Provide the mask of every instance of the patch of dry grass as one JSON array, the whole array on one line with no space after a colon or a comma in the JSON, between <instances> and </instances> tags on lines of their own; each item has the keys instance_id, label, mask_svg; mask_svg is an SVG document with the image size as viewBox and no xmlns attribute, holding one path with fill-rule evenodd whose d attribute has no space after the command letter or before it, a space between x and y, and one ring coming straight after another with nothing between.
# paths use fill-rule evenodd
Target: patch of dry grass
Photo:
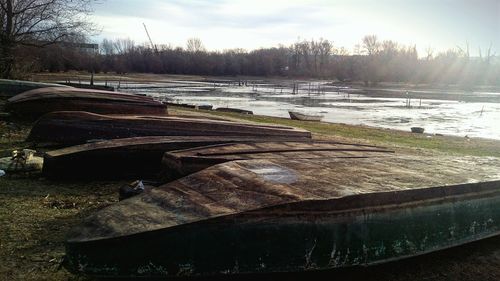
<instances>
[{"instance_id":1,"label":"patch of dry grass","mask_svg":"<svg viewBox=\"0 0 500 281\"><path fill-rule=\"evenodd\" d=\"M75 280L82 279L72 275L60 266L64 253L64 238L69 229L78 224L82 218L95 211L118 200L117 188L124 182L56 182L44 180L38 173L31 174L8 174L0 178L0 280ZM9 156L12 150L29 147L30 144L23 142L31 126L26 123L0 121L0 157Z\"/></svg>"},{"instance_id":2,"label":"patch of dry grass","mask_svg":"<svg viewBox=\"0 0 500 281\"><path fill-rule=\"evenodd\" d=\"M255 115L245 115L233 113L190 109L175 107L168 110L178 114L198 114L212 116L225 117L234 120L241 120L269 124L275 124L302 128L311 131L316 139L335 139L354 142L358 142L384 146L394 148L399 148L415 150L419 150L429 153L442 153L460 155L483 156L489 156L500 157L500 141L496 140L473 138L467 138L451 136L440 136L425 134L416 134L409 132L364 126L333 123L302 121L283 118Z\"/></svg>"}]
</instances>

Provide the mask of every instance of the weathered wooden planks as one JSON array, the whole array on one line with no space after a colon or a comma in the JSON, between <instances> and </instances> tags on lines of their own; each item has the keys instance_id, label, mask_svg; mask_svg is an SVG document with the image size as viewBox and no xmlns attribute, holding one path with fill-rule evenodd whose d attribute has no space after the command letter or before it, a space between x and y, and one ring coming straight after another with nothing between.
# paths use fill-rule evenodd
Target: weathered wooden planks
<instances>
[{"instance_id":1,"label":"weathered wooden planks","mask_svg":"<svg viewBox=\"0 0 500 281\"><path fill-rule=\"evenodd\" d=\"M89 140L98 139L111 139L144 136L193 136L252 137L311 138L310 132L289 127L258 125L225 121L168 116L136 116L132 115L116 116L94 114L86 112L67 111L65 112L55 112L44 115L35 123L29 135L27 140L38 143L52 143L62 145L84 143Z\"/></svg>"},{"instance_id":2,"label":"weathered wooden planks","mask_svg":"<svg viewBox=\"0 0 500 281\"><path fill-rule=\"evenodd\" d=\"M46 113L58 111L84 111L105 114L140 114L163 115L167 114L166 105L147 97L116 92L68 87L49 87L28 91L10 98L6 106L7 110L20 117L29 118L37 118Z\"/></svg>"},{"instance_id":3,"label":"weathered wooden planks","mask_svg":"<svg viewBox=\"0 0 500 281\"><path fill-rule=\"evenodd\" d=\"M48 83L43 83L30 81L16 80L0 79L0 97L12 97L23 92L35 89L49 87L69 87L63 85Z\"/></svg>"},{"instance_id":4,"label":"weathered wooden planks","mask_svg":"<svg viewBox=\"0 0 500 281\"><path fill-rule=\"evenodd\" d=\"M106 208L89 218L71 233L66 245L68 268L74 272L107 277L143 276L148 277L218 275L260 272L284 272L326 269L378 263L426 253L499 234L500 230L500 164L498 159L440 157L436 158L409 156L394 157L250 160L227 162L201 171Z\"/></svg>"},{"instance_id":5,"label":"weathered wooden planks","mask_svg":"<svg viewBox=\"0 0 500 281\"><path fill-rule=\"evenodd\" d=\"M215 109L216 111L225 112L238 113L240 114L253 115L253 111L241 109L236 108L220 107Z\"/></svg>"},{"instance_id":6,"label":"weathered wooden planks","mask_svg":"<svg viewBox=\"0 0 500 281\"><path fill-rule=\"evenodd\" d=\"M277 142L277 141L229 144L223 144L168 152L163 156L161 177L166 180L171 180L179 178L207 168L216 164L238 160L265 159L316 159L320 160L324 158L362 158L386 156L395 152L384 148L368 145L328 142L289 142L285 141Z\"/></svg>"},{"instance_id":7,"label":"weathered wooden planks","mask_svg":"<svg viewBox=\"0 0 500 281\"><path fill-rule=\"evenodd\" d=\"M43 175L51 179L113 179L156 178L160 170L162 157L165 152L203 146L230 143L255 143L263 140L258 138L244 137L193 136L189 137L181 136L151 136L145 137L126 138L107 140L72 146L47 152L44 156ZM301 143L308 140L300 139ZM273 138L277 141L281 138Z\"/></svg>"}]
</instances>

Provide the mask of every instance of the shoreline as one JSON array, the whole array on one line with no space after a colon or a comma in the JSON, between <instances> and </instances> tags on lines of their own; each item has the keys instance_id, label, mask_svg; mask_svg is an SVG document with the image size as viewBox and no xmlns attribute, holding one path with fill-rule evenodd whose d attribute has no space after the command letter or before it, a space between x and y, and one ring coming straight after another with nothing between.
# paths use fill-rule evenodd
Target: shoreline
<instances>
[{"instance_id":1,"label":"shoreline","mask_svg":"<svg viewBox=\"0 0 500 281\"><path fill-rule=\"evenodd\" d=\"M297 82L301 83L318 82L323 82L333 86L346 86L356 90L365 91L369 91L386 92L386 96L380 97L394 97L390 92L400 89L404 89L410 91L435 93L440 96L446 100L455 100L446 98L447 95L467 95L476 92L500 92L500 86L494 85L482 85L471 88L461 86L457 84L448 85L440 84L417 84L393 82L381 82L376 85L365 86L361 81L349 82L335 81L331 79L319 78L291 77L271 77L249 76L206 76L202 75L170 74L134 73L119 74L113 73L98 73L94 75L94 82L114 81L154 83L174 81L178 80L211 82L216 81L220 82L241 81L245 80L277 83L282 82L290 83ZM50 73L46 72L40 73L34 73L30 75L31 79L38 82L51 82L69 79L73 82L89 83L91 76L88 72L77 72L73 71L65 73ZM445 91L453 94L443 93Z\"/></svg>"},{"instance_id":2,"label":"shoreline","mask_svg":"<svg viewBox=\"0 0 500 281\"><path fill-rule=\"evenodd\" d=\"M339 123L317 122L293 120L286 118L274 117L259 115L243 115L234 113L203 110L190 109L178 107L170 107L173 113L177 114L199 116L213 116L230 118L231 120L246 121L261 123L282 125L302 128L311 131L314 137L319 139L332 140L336 138L346 141L361 142L378 145L404 149L424 151L429 150L428 153L438 153L477 156L489 156L500 157L500 140L481 138L468 138L448 135L417 134L406 131L368 126L366 125L354 125Z\"/></svg>"}]
</instances>

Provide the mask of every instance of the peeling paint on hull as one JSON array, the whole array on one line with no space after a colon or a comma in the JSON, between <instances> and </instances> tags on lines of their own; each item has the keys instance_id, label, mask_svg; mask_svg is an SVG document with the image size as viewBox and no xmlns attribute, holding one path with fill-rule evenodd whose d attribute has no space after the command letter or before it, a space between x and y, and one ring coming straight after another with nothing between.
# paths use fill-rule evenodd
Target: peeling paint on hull
<instances>
[{"instance_id":1,"label":"peeling paint on hull","mask_svg":"<svg viewBox=\"0 0 500 281\"><path fill-rule=\"evenodd\" d=\"M252 160L221 164L163 186L160 190L123 201L84 223L67 242L68 268L73 272L95 276L118 277L205 276L227 274L289 272L329 269L376 264L418 255L459 245L500 234L500 181L479 182L422 188L364 192L361 188L358 194L338 195L339 183L329 183L338 188L332 191L323 186L314 186L310 180L305 185L303 175L298 174L295 182L272 182L251 171L250 167L261 167L282 164L288 174L296 172L290 162L273 162ZM318 197L293 189L294 185L302 186L304 192L324 190ZM211 172L217 174L219 183L212 183L208 177ZM214 200L216 194L224 194L228 189L232 196L220 195L224 199ZM334 169L340 167L341 159L328 165ZM375 159L356 159L358 165ZM203 180L205 186L195 184L198 178ZM242 195L251 191L252 197L246 198ZM377 186L376 179L370 178L370 182ZM188 182L193 189L183 188ZM390 177L384 173L379 180ZM234 202L235 198L248 201ZM236 183L236 188L228 188ZM279 199L275 198L279 189Z\"/></svg>"},{"instance_id":2,"label":"peeling paint on hull","mask_svg":"<svg viewBox=\"0 0 500 281\"><path fill-rule=\"evenodd\" d=\"M265 272L287 272L329 269L379 263L417 255L450 247L498 234L500 227L500 212L497 207L500 203L500 193L492 197L433 204L411 208L401 208L389 211L365 213L353 216L347 213L337 214L298 214L255 219L250 215L184 227L174 230L168 229L109 240L81 243L67 243L67 252L72 270L81 273L98 276L135 276L208 275Z\"/></svg>"}]
</instances>

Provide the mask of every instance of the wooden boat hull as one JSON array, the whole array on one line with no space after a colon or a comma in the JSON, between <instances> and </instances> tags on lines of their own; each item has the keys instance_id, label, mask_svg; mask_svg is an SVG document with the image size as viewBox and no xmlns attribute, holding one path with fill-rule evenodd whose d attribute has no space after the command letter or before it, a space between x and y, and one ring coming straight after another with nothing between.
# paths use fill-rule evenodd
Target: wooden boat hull
<instances>
[{"instance_id":1,"label":"wooden boat hull","mask_svg":"<svg viewBox=\"0 0 500 281\"><path fill-rule=\"evenodd\" d=\"M106 102L91 100L77 100L55 99L50 100L32 101L17 104L14 108L11 104L8 108L15 116L26 118L35 119L47 113L59 111L83 111L101 114L137 114L160 115L167 115L167 110L166 106L160 104L156 105L139 105L135 103L117 102Z\"/></svg>"},{"instance_id":2,"label":"wooden boat hull","mask_svg":"<svg viewBox=\"0 0 500 281\"><path fill-rule=\"evenodd\" d=\"M29 135L27 140L37 143L47 143L63 145L84 143L89 140L98 139L98 140L146 136L229 136L250 137L311 138L310 132L289 127L277 126L256 125L224 121L178 117L167 116L163 117L155 116L109 116L94 114L86 112L66 111L68 112L54 112L43 116L35 123Z\"/></svg>"},{"instance_id":3,"label":"wooden boat hull","mask_svg":"<svg viewBox=\"0 0 500 281\"><path fill-rule=\"evenodd\" d=\"M43 176L50 179L76 179L80 180L91 179L121 179L154 178L158 177L160 171L162 158L165 152L210 145L217 145L229 143L251 143L258 142L259 138L237 137L188 137L178 136L170 137L154 136L152 137L139 137L108 140L73 146L47 152L44 156ZM308 140L300 139L300 143ZM291 141L289 137L286 141Z\"/></svg>"},{"instance_id":4,"label":"wooden boat hull","mask_svg":"<svg viewBox=\"0 0 500 281\"><path fill-rule=\"evenodd\" d=\"M225 112L235 113L244 114L253 115L253 111L246 110L242 109L234 108L220 107L216 109L216 111Z\"/></svg>"},{"instance_id":5,"label":"wooden boat hull","mask_svg":"<svg viewBox=\"0 0 500 281\"><path fill-rule=\"evenodd\" d=\"M289 111L290 118L294 120L309 121L322 121L320 120L324 117L323 116L317 115L308 115L297 112Z\"/></svg>"},{"instance_id":6,"label":"wooden boat hull","mask_svg":"<svg viewBox=\"0 0 500 281\"><path fill-rule=\"evenodd\" d=\"M198 105L197 104L196 109L203 110L211 110L213 109L213 105L209 105L207 104L205 105Z\"/></svg>"},{"instance_id":7,"label":"wooden boat hull","mask_svg":"<svg viewBox=\"0 0 500 281\"><path fill-rule=\"evenodd\" d=\"M205 276L250 273L293 272L371 265L423 254L500 234L500 176L497 162L473 168L476 172L471 180L471 167L452 159L432 159L408 157L321 160L309 161L300 159L235 161L217 165L108 207L88 219L70 234L66 244L67 268L73 272L102 277L140 277ZM345 172L352 169L356 166L357 175L349 177ZM469 159L467 164L472 164L481 159ZM482 178L491 180L486 182L478 182ZM459 183L472 180L476 183Z\"/></svg>"},{"instance_id":8,"label":"wooden boat hull","mask_svg":"<svg viewBox=\"0 0 500 281\"><path fill-rule=\"evenodd\" d=\"M421 127L411 127L411 131L412 133L416 133L423 134L425 129Z\"/></svg>"},{"instance_id":9,"label":"wooden boat hull","mask_svg":"<svg viewBox=\"0 0 500 281\"><path fill-rule=\"evenodd\" d=\"M78 83L64 82L66 83L61 83L59 84L77 88L90 89L102 90L109 91L115 91L115 89L113 86L101 85L95 85Z\"/></svg>"},{"instance_id":10,"label":"wooden boat hull","mask_svg":"<svg viewBox=\"0 0 500 281\"><path fill-rule=\"evenodd\" d=\"M391 156L395 152L385 148L374 146L348 143L312 141L308 142L274 141L269 140L260 142L228 143L214 146L198 147L170 152L166 151L162 159L161 178L168 182L194 173L210 167L214 165L231 161L259 159L280 159L287 158L304 159L341 158L362 158Z\"/></svg>"},{"instance_id":11,"label":"wooden boat hull","mask_svg":"<svg viewBox=\"0 0 500 281\"><path fill-rule=\"evenodd\" d=\"M48 83L42 83L29 81L15 80L0 79L0 97L12 97L23 92L31 90L40 88L53 87L69 87L63 85Z\"/></svg>"},{"instance_id":12,"label":"wooden boat hull","mask_svg":"<svg viewBox=\"0 0 500 281\"><path fill-rule=\"evenodd\" d=\"M47 113L58 111L83 111L101 114L137 114L160 115L167 115L167 106L148 97L142 97L134 95L115 92L85 89L79 89L71 88L43 88L25 92L9 99L6 105L6 109L15 115L24 118L35 119Z\"/></svg>"},{"instance_id":13,"label":"wooden boat hull","mask_svg":"<svg viewBox=\"0 0 500 281\"><path fill-rule=\"evenodd\" d=\"M232 274L257 273L294 272L313 270L325 270L382 263L444 249L500 234L500 213L497 207L500 203L500 193L483 197L453 200L431 204L420 203L416 206L384 210L384 206L363 212L341 213L325 211L312 214L301 212L263 216L249 214L180 228L173 230L167 229L109 240L67 244L66 248L70 269L76 272L94 276L149 277L227 275Z\"/></svg>"},{"instance_id":14,"label":"wooden boat hull","mask_svg":"<svg viewBox=\"0 0 500 281\"><path fill-rule=\"evenodd\" d=\"M192 104L180 103L169 102L165 102L167 105L172 106L187 108L194 109L196 108L196 105Z\"/></svg>"}]
</instances>

